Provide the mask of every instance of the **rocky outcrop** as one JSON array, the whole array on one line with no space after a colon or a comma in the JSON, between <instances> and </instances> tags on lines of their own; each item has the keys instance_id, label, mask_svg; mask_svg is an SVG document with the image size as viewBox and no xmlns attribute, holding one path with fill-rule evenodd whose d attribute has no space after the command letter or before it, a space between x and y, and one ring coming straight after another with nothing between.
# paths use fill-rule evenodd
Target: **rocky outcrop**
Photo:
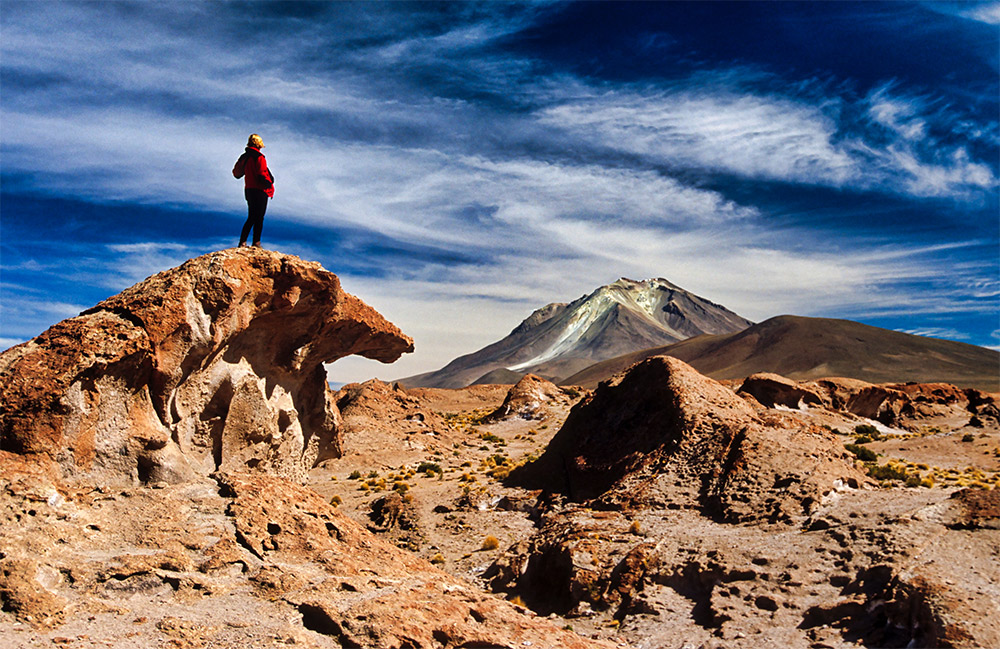
<instances>
[{"instance_id":1,"label":"rocky outcrop","mask_svg":"<svg viewBox=\"0 0 1000 649\"><path fill-rule=\"evenodd\" d=\"M317 460L339 455L338 410L328 391L324 364L354 353L389 363L412 349L412 341L361 300L344 292L337 277L313 263L255 247L214 252L153 276L75 317L58 323L39 336L0 355L0 449L56 462L67 476L84 476L109 482L178 482L218 470L258 469L299 480Z\"/></svg>"},{"instance_id":2,"label":"rocky outcrop","mask_svg":"<svg viewBox=\"0 0 1000 649\"><path fill-rule=\"evenodd\" d=\"M406 648L527 646L576 648L608 646L603 643L590 643L543 620L534 620L518 612L513 605L480 592L418 558L365 533L355 523L318 498L315 493L292 484L255 475L226 475L223 480L232 501L229 510L241 542L277 572L297 564L321 569L308 579L286 580L294 588L282 594L284 600L297 607L305 627L336 640L341 646L378 649Z\"/></svg>"},{"instance_id":3,"label":"rocky outcrop","mask_svg":"<svg viewBox=\"0 0 1000 649\"><path fill-rule=\"evenodd\" d=\"M607 643L586 640L501 599L485 593L374 536L311 490L291 481L259 472L216 473L217 483L203 480L152 489L142 486L107 488L65 483L13 454L0 453L0 524L5 537L0 556L0 634L2 646L101 646L256 647L290 645L321 648L428 649L467 647L547 647L569 649L613 646Z\"/></svg>"},{"instance_id":4,"label":"rocky outcrop","mask_svg":"<svg viewBox=\"0 0 1000 649\"><path fill-rule=\"evenodd\" d=\"M876 385L853 379L831 378L799 382L772 373L757 373L745 379L737 391L750 396L767 408L779 406L794 409L819 408L876 421L887 426L916 430L929 421L940 421L952 427L996 422L998 412L996 396L971 388L959 388L953 385L940 383L913 383Z\"/></svg>"},{"instance_id":5,"label":"rocky outcrop","mask_svg":"<svg viewBox=\"0 0 1000 649\"><path fill-rule=\"evenodd\" d=\"M917 489L899 492L849 490L819 506L803 528L769 524L733 525L715 522L692 510L657 506L613 513L573 506L544 513L534 536L516 542L497 558L484 575L495 590L519 597L538 613L614 621L623 636L641 639L641 646L796 647L993 647L1000 641L1000 634L990 611L997 607L995 551L998 543L996 491L966 490L951 498L943 491Z\"/></svg>"},{"instance_id":6,"label":"rocky outcrop","mask_svg":"<svg viewBox=\"0 0 1000 649\"><path fill-rule=\"evenodd\" d=\"M647 359L598 387L595 393L576 406L539 461L526 467L513 479L566 493L571 499L618 509L656 503L695 508L726 521L791 521L804 517L825 497L839 489L861 486L867 480L832 433L773 412L759 415L744 399L678 360L663 356Z\"/></svg>"},{"instance_id":7,"label":"rocky outcrop","mask_svg":"<svg viewBox=\"0 0 1000 649\"><path fill-rule=\"evenodd\" d=\"M823 399L815 392L779 375L770 373L758 373L747 377L739 388L739 392L753 396L758 402L767 407L783 406L797 409L804 406L814 406L823 404Z\"/></svg>"},{"instance_id":8,"label":"rocky outcrop","mask_svg":"<svg viewBox=\"0 0 1000 649\"><path fill-rule=\"evenodd\" d=\"M423 403L398 384L389 384L377 379L373 379L360 383L346 384L332 396L341 417L342 445L345 455L359 455L378 456L386 448L401 444L415 450L440 450L450 446L453 432L443 417Z\"/></svg>"},{"instance_id":9,"label":"rocky outcrop","mask_svg":"<svg viewBox=\"0 0 1000 649\"><path fill-rule=\"evenodd\" d=\"M514 417L530 420L543 418L543 405L554 400L568 401L580 394L574 389L560 387L538 376L531 374L527 374L518 381L508 392L502 405L496 410L485 417L483 422L495 422Z\"/></svg>"}]
</instances>

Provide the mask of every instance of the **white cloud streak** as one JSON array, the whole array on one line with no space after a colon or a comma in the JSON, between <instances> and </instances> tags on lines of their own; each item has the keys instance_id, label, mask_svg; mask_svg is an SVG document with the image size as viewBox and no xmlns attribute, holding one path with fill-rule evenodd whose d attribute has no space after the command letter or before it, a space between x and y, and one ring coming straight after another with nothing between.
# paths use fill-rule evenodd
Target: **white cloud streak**
<instances>
[{"instance_id":1,"label":"white cloud streak","mask_svg":"<svg viewBox=\"0 0 1000 649\"><path fill-rule=\"evenodd\" d=\"M4 170L27 175L37 191L87 198L244 212L241 185L229 173L250 128L264 134L268 159L277 176L277 194L267 217L335 230L350 226L391 240L460 254L471 262L446 264L431 260L389 269L379 278L341 273L345 288L366 300L417 339L417 353L377 373L392 378L430 370L503 336L534 309L549 302L570 300L620 277L662 276L757 321L783 312L815 315L972 310L985 308L977 299L997 295L990 268L941 268L950 250L907 244L828 242L822 234L774 229L763 209L691 180L706 171L749 181L772 181L960 202L995 195L998 180L989 165L975 159L968 144L938 139L936 127L961 123L959 114L927 97L909 97L889 83L860 98L848 99L829 89L766 91L741 86L742 73L707 73L663 87L601 84L556 73L532 78L530 60L478 53L482 44L517 30L529 20L534 6L515 16L467 21L443 32L351 47L349 29L321 37L357 69L297 53L300 40L319 37L317 28L270 34L266 71L246 66L261 50L234 46L239 25L225 24L209 34L211 5L190 5L178 14L138 5L139 12L105 12L90 5L38 3L4 16L3 69L51 81L26 90L5 90L2 139ZM105 258L73 267L69 277L116 290L223 242L146 242L137 227L134 243L106 247ZM526 108L515 112L406 85L394 67L433 68L440 82L471 83L471 91L500 94ZM369 366L354 360L330 370L337 380L365 379ZM981 139L996 139L996 124L975 126ZM936 290L913 291L915 282Z\"/></svg>"},{"instance_id":2,"label":"white cloud streak","mask_svg":"<svg viewBox=\"0 0 1000 649\"><path fill-rule=\"evenodd\" d=\"M845 100L831 97L816 105L788 97L748 93L722 85L703 89L681 88L668 91L624 89L592 94L540 110L537 117L543 125L566 132L569 138L648 158L658 163L727 173L747 178L899 193L920 197L944 197L964 199L995 190L999 182L989 166L972 161L966 146L943 144L927 135L929 116L919 113L923 100L891 96L891 86L880 87L858 107L845 106ZM865 108L872 122L895 136L886 144L871 144L873 136L855 131L857 125L837 120L850 108ZM933 156L922 153L933 149Z\"/></svg>"}]
</instances>

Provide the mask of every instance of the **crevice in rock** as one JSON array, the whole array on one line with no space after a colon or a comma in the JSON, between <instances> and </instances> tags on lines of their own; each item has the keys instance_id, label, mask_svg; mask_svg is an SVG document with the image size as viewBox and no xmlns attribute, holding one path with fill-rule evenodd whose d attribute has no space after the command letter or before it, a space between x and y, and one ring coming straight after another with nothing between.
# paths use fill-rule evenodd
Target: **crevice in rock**
<instances>
[{"instance_id":1,"label":"crevice in rock","mask_svg":"<svg viewBox=\"0 0 1000 649\"><path fill-rule=\"evenodd\" d=\"M231 380L222 381L209 401L199 418L202 425L206 426L208 438L211 444L213 461L216 469L222 465L222 438L226 420L235 390Z\"/></svg>"},{"instance_id":2,"label":"crevice in rock","mask_svg":"<svg viewBox=\"0 0 1000 649\"><path fill-rule=\"evenodd\" d=\"M303 603L298 606L298 610L302 617L302 622L304 627L315 632L332 637L345 649L362 649L362 645L351 638L338 621L333 619L327 610L321 606L310 603Z\"/></svg>"},{"instance_id":3,"label":"crevice in rock","mask_svg":"<svg viewBox=\"0 0 1000 649\"><path fill-rule=\"evenodd\" d=\"M857 576L841 593L855 596L832 604L814 606L806 610L798 628L805 629L828 626L838 629L845 640L867 647L954 647L953 641L963 639L967 635L963 629L946 623L936 612L928 600L934 589L932 585L919 580L913 583L904 583L897 577L889 566L881 565L860 571Z\"/></svg>"}]
</instances>

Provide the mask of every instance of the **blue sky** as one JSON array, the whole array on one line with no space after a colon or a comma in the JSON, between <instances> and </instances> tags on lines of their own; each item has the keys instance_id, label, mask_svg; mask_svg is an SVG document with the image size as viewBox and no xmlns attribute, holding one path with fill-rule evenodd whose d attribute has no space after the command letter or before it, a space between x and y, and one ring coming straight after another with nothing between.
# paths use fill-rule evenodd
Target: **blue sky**
<instances>
[{"instance_id":1,"label":"blue sky","mask_svg":"<svg viewBox=\"0 0 1000 649\"><path fill-rule=\"evenodd\" d=\"M993 347L1000 345L1000 2L483 3L67 3L2 1L0 18L0 344L13 345L162 269L234 244L246 214L241 185L229 173L250 132L261 133L278 188L265 220L264 244L320 263L415 339L417 351L391 366L349 358L330 366L331 380L391 379L430 370L504 336L537 306L576 298L620 277L662 277L757 321L781 314L834 317Z\"/></svg>"}]
</instances>

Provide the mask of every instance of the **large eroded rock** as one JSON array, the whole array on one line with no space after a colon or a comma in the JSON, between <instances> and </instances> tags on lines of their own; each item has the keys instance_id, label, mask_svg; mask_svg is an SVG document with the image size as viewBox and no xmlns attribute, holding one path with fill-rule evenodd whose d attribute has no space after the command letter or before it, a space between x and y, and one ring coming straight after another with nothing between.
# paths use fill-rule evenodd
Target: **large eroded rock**
<instances>
[{"instance_id":1,"label":"large eroded rock","mask_svg":"<svg viewBox=\"0 0 1000 649\"><path fill-rule=\"evenodd\" d=\"M412 340L361 300L344 292L337 277L314 263L256 247L214 252L155 275L75 317L60 322L36 338L0 354L0 449L56 461L67 476L82 475L109 481L178 481L217 470L260 469L299 480L317 460L339 455L338 412L327 386L323 364L354 353L389 363L412 349Z\"/></svg>"},{"instance_id":2,"label":"large eroded rock","mask_svg":"<svg viewBox=\"0 0 1000 649\"><path fill-rule=\"evenodd\" d=\"M731 522L756 520L787 521L804 518L825 497L840 489L859 486L867 480L833 433L774 412L758 414L749 403L724 386L673 357L659 356L644 360L605 383L575 407L540 459L514 476L516 480L560 491L577 501L594 500L603 506L625 508L657 502L697 508L712 516Z\"/></svg>"}]
</instances>

